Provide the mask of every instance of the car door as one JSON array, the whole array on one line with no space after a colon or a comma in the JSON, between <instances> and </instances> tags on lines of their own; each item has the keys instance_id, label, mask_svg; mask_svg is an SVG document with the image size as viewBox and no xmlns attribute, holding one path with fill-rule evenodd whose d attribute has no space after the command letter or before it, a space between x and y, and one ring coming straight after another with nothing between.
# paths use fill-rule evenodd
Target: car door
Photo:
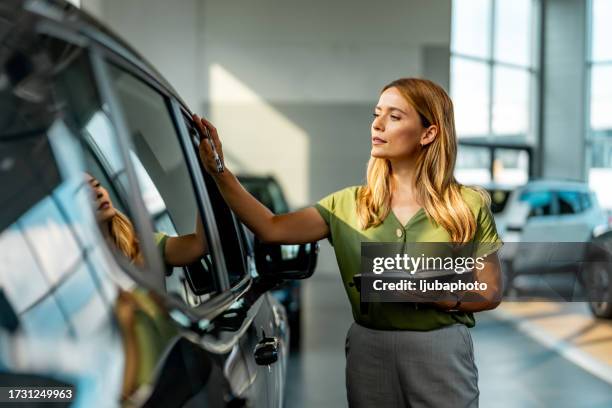
<instances>
[{"instance_id":1,"label":"car door","mask_svg":"<svg viewBox=\"0 0 612 408\"><path fill-rule=\"evenodd\" d=\"M206 195L196 194L195 185L185 158L179 130L173 112L175 101L155 87L128 64L114 61L106 65L117 108L127 131L130 163L133 167L138 189L125 187L130 178L114 177L114 184L118 184L121 191L139 192L147 219L155 231L156 242L160 234L166 237L166 244L157 247L164 264L163 270L165 295L183 306L170 311L179 326L181 335L190 340L179 347L175 342L157 361L156 393L147 401L149 405L162 406L193 401L200 406L217 406L236 397L234 391L248 385L248 369L238 346L234 346L230 339L216 339L213 346L201 339L194 343L193 336L199 337L211 329L210 320L227 308L234 299L227 270L230 260L221 248L217 221L210 211L210 204ZM197 236L198 223L202 224L208 249L184 264L168 262L169 240ZM180 370L194 375L180 375L176 373L176 365L185 363L190 370ZM193 369L195 364L209 360L208 368ZM176 391L178 387L187 388L180 396L188 401L179 400ZM143 242L153 237L140 237ZM239 282L244 286L248 279Z\"/></svg>"},{"instance_id":2,"label":"car door","mask_svg":"<svg viewBox=\"0 0 612 408\"><path fill-rule=\"evenodd\" d=\"M522 224L512 225L508 223L508 232L519 234L521 243L517 248L517 253L512 256L512 266L515 274L540 274L549 268L547 257L543 254L547 253L554 236L553 230L557 229L556 222L558 207L557 197L553 191L545 189L532 189L528 188L520 192L516 205L511 210L523 213L526 217Z\"/></svg>"},{"instance_id":3,"label":"car door","mask_svg":"<svg viewBox=\"0 0 612 408\"><path fill-rule=\"evenodd\" d=\"M91 204L91 193L84 178L79 140L80 133L72 118L78 113L102 111L85 49L57 38L42 34L24 24L17 25L2 33L0 44L0 77L6 77L6 72L16 72L14 66L27 67L18 80L6 82L0 94L2 113L0 121L0 156L3 164L0 173L2 215L0 219L0 287L1 309L0 342L3 350L0 360L2 384L19 386L70 385L78 396L75 406L113 406L119 402L124 356L120 333L115 330L113 315L117 289L113 281L99 279L113 273L117 265L109 258L106 243L98 231ZM64 85L67 81L78 85L70 95ZM74 103L73 95L88 100L88 105ZM105 395L106 401L100 401L100 395Z\"/></svg>"},{"instance_id":4,"label":"car door","mask_svg":"<svg viewBox=\"0 0 612 408\"><path fill-rule=\"evenodd\" d=\"M558 224L560 228L559 233L564 232L559 242L586 242L591 238L594 227L593 220L586 211L589 209L588 203L585 198L586 193L575 190L567 189L565 190L557 190L556 193L559 204Z\"/></svg>"},{"instance_id":5,"label":"car door","mask_svg":"<svg viewBox=\"0 0 612 408\"><path fill-rule=\"evenodd\" d=\"M247 276L255 278L251 286L236 299L235 306L239 313L244 313L247 326L242 326L235 331L244 330L240 338L240 346L249 370L249 381L253 384L245 391L246 399L254 402L255 406L276 407L281 405L284 384L286 352L286 316L275 309L282 308L277 302L273 308L267 292L269 286L258 283L253 251L246 236L244 228L225 202L214 181L208 174L203 174L207 191L215 219L219 228L219 233L224 252L231 263L227 265L230 272L230 285L236 285ZM255 353L259 344L277 341L277 349L278 360L268 365L260 365L256 362ZM193 123L188 115L184 115L185 125L190 135L191 145L194 154L199 139ZM198 164L197 171L202 171Z\"/></svg>"},{"instance_id":6,"label":"car door","mask_svg":"<svg viewBox=\"0 0 612 408\"><path fill-rule=\"evenodd\" d=\"M223 374L227 387L226 398L239 400L245 398L257 402L255 406L270 406L274 396L269 390L274 388L279 375L275 367L268 369L254 364L253 345L263 339L263 333L254 327L275 324L269 306L251 282L254 262L247 249L240 224L225 203L213 180L203 173L196 156L193 142L193 128L176 100L158 90L121 66L110 64L109 71L124 117L133 149L130 155L149 215L156 229L166 234L183 236L193 233L198 216L205 228L208 251L197 263L167 271L166 291L196 311L214 304L217 297L229 293L233 302L227 307L219 307L219 314L209 322L201 321L201 344L205 349L215 351L223 361ZM207 287L215 288L216 292L206 292Z\"/></svg>"},{"instance_id":7,"label":"car door","mask_svg":"<svg viewBox=\"0 0 612 408\"><path fill-rule=\"evenodd\" d=\"M528 209L527 217L521 229L521 242L550 242L552 236L551 233L556 226L558 210L558 203L556 194L553 191L541 189L533 190L527 189L521 193L518 199L519 203L527 205Z\"/></svg>"}]
</instances>

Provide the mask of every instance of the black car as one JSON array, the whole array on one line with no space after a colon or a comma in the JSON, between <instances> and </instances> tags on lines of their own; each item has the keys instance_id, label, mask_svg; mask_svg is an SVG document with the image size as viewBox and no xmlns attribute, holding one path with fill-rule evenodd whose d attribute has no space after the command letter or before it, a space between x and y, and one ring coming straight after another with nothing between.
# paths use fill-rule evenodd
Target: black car
<instances>
[{"instance_id":1,"label":"black car","mask_svg":"<svg viewBox=\"0 0 612 408\"><path fill-rule=\"evenodd\" d=\"M250 193L275 214L281 214L289 212L289 206L282 188L277 179L272 175L261 176L245 174L241 174L237 176L241 183ZM283 305L287 311L291 335L290 340L292 349L296 350L300 347L301 333L301 285L299 280L287 280L281 287L276 289L272 293ZM282 248L291 249L292 245L283 245ZM318 243L312 243L316 250Z\"/></svg>"},{"instance_id":2,"label":"black car","mask_svg":"<svg viewBox=\"0 0 612 408\"><path fill-rule=\"evenodd\" d=\"M192 123L190 110L161 76L136 52L101 25L65 1L6 1L0 3L0 268L0 386L69 387L73 407L123 406L282 407L289 335L285 309L268 291L287 279L309 277L317 261L313 245L301 245L287 257L278 245L250 244L243 227L223 200L213 180L204 172L197 157L198 134ZM169 257L170 247L185 237L202 245L194 259L179 265Z\"/></svg>"}]
</instances>

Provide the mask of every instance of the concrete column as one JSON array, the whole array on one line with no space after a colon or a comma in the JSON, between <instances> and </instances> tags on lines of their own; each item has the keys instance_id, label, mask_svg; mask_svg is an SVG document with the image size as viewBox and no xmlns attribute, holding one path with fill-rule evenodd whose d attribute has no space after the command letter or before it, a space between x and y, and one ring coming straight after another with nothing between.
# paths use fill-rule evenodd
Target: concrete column
<instances>
[{"instance_id":1,"label":"concrete column","mask_svg":"<svg viewBox=\"0 0 612 408\"><path fill-rule=\"evenodd\" d=\"M585 59L587 50L586 1L580 0L543 0L544 23L543 28L543 57L542 134L540 138L540 156L542 175L547 178L565 178L585 180L585 150L586 78L587 70Z\"/></svg>"}]
</instances>

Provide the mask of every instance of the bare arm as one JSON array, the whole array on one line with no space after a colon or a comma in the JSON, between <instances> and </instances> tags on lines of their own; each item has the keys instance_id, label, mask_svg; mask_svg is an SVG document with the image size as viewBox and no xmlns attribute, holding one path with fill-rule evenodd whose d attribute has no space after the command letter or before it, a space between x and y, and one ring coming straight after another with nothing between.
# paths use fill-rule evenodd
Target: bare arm
<instances>
[{"instance_id":1,"label":"bare arm","mask_svg":"<svg viewBox=\"0 0 612 408\"><path fill-rule=\"evenodd\" d=\"M437 307L443 310L456 310L466 312L476 312L494 309L500 304L501 300L502 285L501 274L501 268L497 252L486 257L484 261L484 268L480 269L474 269L474 280L488 285L486 290L477 290L465 292L461 295L461 303L459 307L455 307L456 302L450 301L442 301L432 303Z\"/></svg>"},{"instance_id":2,"label":"bare arm","mask_svg":"<svg viewBox=\"0 0 612 408\"><path fill-rule=\"evenodd\" d=\"M293 244L313 242L327 237L329 233L328 226L315 208L311 207L287 214L275 215L248 192L244 188L233 174L226 168L223 173L217 173L212 150L207 140L203 139L199 147L199 155L205 169L214 179L225 201L244 224L263 242ZM195 124L200 128L200 133L205 135L205 128L207 128L222 161L223 159L222 146L215 127L209 122L194 115Z\"/></svg>"},{"instance_id":3,"label":"bare arm","mask_svg":"<svg viewBox=\"0 0 612 408\"><path fill-rule=\"evenodd\" d=\"M174 237L167 238L164 250L164 260L166 264L173 266L184 266L195 262L208 252L208 247L201 219L199 214L196 221L196 229L195 233Z\"/></svg>"}]
</instances>

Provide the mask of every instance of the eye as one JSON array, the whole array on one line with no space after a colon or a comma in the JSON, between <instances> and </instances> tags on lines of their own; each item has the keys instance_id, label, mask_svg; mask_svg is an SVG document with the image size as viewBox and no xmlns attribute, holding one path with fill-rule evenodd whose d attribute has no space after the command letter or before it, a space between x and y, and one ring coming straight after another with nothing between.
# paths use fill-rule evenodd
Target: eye
<instances>
[{"instance_id":1,"label":"eye","mask_svg":"<svg viewBox=\"0 0 612 408\"><path fill-rule=\"evenodd\" d=\"M391 115L391 117L390 115L391 119L396 121L401 119L399 116L395 115Z\"/></svg>"},{"instance_id":2,"label":"eye","mask_svg":"<svg viewBox=\"0 0 612 408\"><path fill-rule=\"evenodd\" d=\"M374 113L372 114L374 118L378 117L379 115L380 114Z\"/></svg>"}]
</instances>

